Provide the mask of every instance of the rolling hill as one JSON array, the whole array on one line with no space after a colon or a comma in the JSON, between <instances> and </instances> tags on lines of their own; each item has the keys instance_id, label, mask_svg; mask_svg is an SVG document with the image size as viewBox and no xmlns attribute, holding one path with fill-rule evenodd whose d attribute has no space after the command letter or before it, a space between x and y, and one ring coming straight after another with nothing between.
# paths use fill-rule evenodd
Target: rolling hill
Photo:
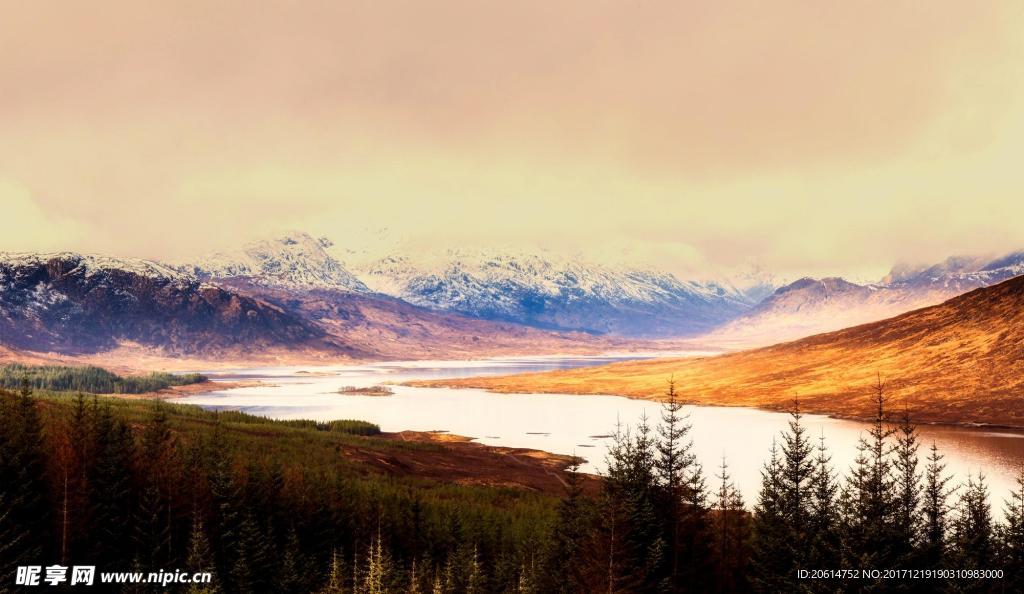
<instances>
[{"instance_id":1,"label":"rolling hill","mask_svg":"<svg viewBox=\"0 0 1024 594\"><path fill-rule=\"evenodd\" d=\"M869 415L871 388L879 374L887 383L891 407L909 407L917 421L930 422L976 423L1024 428L1024 277L1017 277L994 286L975 290L940 304L881 321L764 348L711 357L630 362L585 369L501 377L431 382L456 387L476 387L505 392L540 392L617 394L637 398L659 399L672 376L686 399L698 404L787 408L797 394L805 411L857 418Z\"/></svg>"}]
</instances>

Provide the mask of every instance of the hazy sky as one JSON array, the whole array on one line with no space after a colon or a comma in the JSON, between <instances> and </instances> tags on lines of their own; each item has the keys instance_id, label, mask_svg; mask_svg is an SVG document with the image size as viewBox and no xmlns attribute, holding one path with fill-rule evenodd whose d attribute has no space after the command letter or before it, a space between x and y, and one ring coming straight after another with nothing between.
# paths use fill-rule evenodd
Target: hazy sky
<instances>
[{"instance_id":1,"label":"hazy sky","mask_svg":"<svg viewBox=\"0 0 1024 594\"><path fill-rule=\"evenodd\" d=\"M768 2L545 0L324 1L0 2L0 250L71 249L174 259L295 228L329 236L339 244L358 244L381 228L416 245L513 244L627 257L690 275L752 261L787 273L879 275L895 260L936 260L953 253L1000 252L1024 247L1024 3L946 1Z\"/></svg>"}]
</instances>

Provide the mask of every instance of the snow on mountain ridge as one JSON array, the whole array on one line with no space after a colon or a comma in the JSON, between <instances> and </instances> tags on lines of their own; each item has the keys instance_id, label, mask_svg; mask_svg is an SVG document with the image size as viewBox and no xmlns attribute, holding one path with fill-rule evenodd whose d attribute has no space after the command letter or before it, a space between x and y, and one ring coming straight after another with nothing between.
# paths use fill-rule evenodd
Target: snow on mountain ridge
<instances>
[{"instance_id":1,"label":"snow on mountain ridge","mask_svg":"<svg viewBox=\"0 0 1024 594\"><path fill-rule=\"evenodd\" d=\"M934 305L972 290L993 285L1024 274L1024 252L1017 252L995 259L964 257L951 257L940 263L929 266L896 265L889 274L877 283L859 284L836 277L818 279L803 278L780 288L752 309L709 334L709 340L748 346L760 346L803 337L879 320L923 307Z\"/></svg>"},{"instance_id":2,"label":"snow on mountain ridge","mask_svg":"<svg viewBox=\"0 0 1024 594\"><path fill-rule=\"evenodd\" d=\"M296 289L339 289L358 292L368 292L368 288L327 251L333 244L326 238L315 239L306 233L292 232L280 238L253 242L239 250L231 252L218 252L177 267L201 278L222 279L243 277L259 284Z\"/></svg>"},{"instance_id":3,"label":"snow on mountain ridge","mask_svg":"<svg viewBox=\"0 0 1024 594\"><path fill-rule=\"evenodd\" d=\"M751 305L748 297L733 287L712 282L681 281L670 273L646 268L605 265L555 254L478 250L448 250L440 253L415 255L393 254L354 269L365 284L375 291L382 292L425 307L455 311L479 317L502 319L539 326L602 332L653 334L672 334L712 325L737 314Z\"/></svg>"},{"instance_id":4,"label":"snow on mountain ridge","mask_svg":"<svg viewBox=\"0 0 1024 594\"><path fill-rule=\"evenodd\" d=\"M503 252L469 252L462 250L448 250L441 259L427 257L415 262L407 255L391 255L355 269L366 285L375 290L387 293L400 292L411 283L429 278L468 282L472 279L484 284L513 283L552 296L563 294L567 290L578 290L582 294L598 296L613 302L655 302L682 290L702 299L712 300L730 298L741 302L746 301L739 289L717 283L690 280L680 281L672 274L648 268L633 268L590 263L559 256L532 254L514 254Z\"/></svg>"},{"instance_id":5,"label":"snow on mountain ridge","mask_svg":"<svg viewBox=\"0 0 1024 594\"><path fill-rule=\"evenodd\" d=\"M100 255L66 252L49 253L7 252L0 252L0 262L23 266L30 265L43 265L51 261L73 261L77 263L77 268L81 268L88 278L96 273L117 270L129 272L142 276L178 281L196 281L196 277L174 267L151 260L136 258L113 257Z\"/></svg>"}]
</instances>

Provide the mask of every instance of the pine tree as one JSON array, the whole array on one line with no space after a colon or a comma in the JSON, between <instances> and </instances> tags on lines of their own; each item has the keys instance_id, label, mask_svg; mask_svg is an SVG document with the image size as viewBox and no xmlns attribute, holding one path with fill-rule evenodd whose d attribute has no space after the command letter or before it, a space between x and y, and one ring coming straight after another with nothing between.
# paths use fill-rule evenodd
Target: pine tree
<instances>
[{"instance_id":1,"label":"pine tree","mask_svg":"<svg viewBox=\"0 0 1024 594\"><path fill-rule=\"evenodd\" d=\"M781 449L773 443L771 459L762 474L762 488L758 504L755 508L755 567L758 573L759 584L773 589L795 587L796 570L807 567L806 560L812 548L813 533L809 527L814 501L812 486L815 470L812 445L801 422L798 400L794 400L787 431L783 432Z\"/></svg>"},{"instance_id":2,"label":"pine tree","mask_svg":"<svg viewBox=\"0 0 1024 594\"><path fill-rule=\"evenodd\" d=\"M43 446L42 426L32 393L27 381L23 381L21 390L16 394L0 389L0 493L4 500L3 512L0 516L0 542L5 543L0 549L0 575L13 576L16 565L33 565L49 555L50 514L48 505Z\"/></svg>"},{"instance_id":3,"label":"pine tree","mask_svg":"<svg viewBox=\"0 0 1024 594\"><path fill-rule=\"evenodd\" d=\"M802 567L803 557L808 547L808 523L812 498L810 488L814 467L812 456L813 448L801 422L802 416L799 410L799 401L795 399L788 424L788 430L782 434L781 450L783 458L781 503L783 516L788 527L791 559L794 567Z\"/></svg>"},{"instance_id":4,"label":"pine tree","mask_svg":"<svg viewBox=\"0 0 1024 594\"><path fill-rule=\"evenodd\" d=\"M945 474L946 464L942 461L944 456L940 454L937 446L933 441L927 461L924 476L924 486L922 494L922 522L920 546L920 562L923 567L938 568L942 566L947 551L948 529L948 498L953 490L947 486L951 478Z\"/></svg>"},{"instance_id":5,"label":"pine tree","mask_svg":"<svg viewBox=\"0 0 1024 594\"><path fill-rule=\"evenodd\" d=\"M662 409L662 422L659 428L656 449L657 456L655 466L660 494L657 498L663 528L658 538L648 538L646 544L649 553L646 571L654 577L661 576L661 590L685 587L700 589L705 584L710 567L707 547L709 524L707 513L707 488L702 469L693 451L688 416L681 413L684 405L677 392L674 379L670 379ZM642 434L647 425L644 418L639 428ZM638 451L637 455L644 456L644 451Z\"/></svg>"},{"instance_id":6,"label":"pine tree","mask_svg":"<svg viewBox=\"0 0 1024 594\"><path fill-rule=\"evenodd\" d=\"M214 551L214 556L221 575L230 586L225 590L234 591L233 570L239 551L241 527L241 515L239 511L239 489L233 472L222 425L218 416L215 422L212 433L202 452L204 469L210 497L209 532Z\"/></svg>"},{"instance_id":7,"label":"pine tree","mask_svg":"<svg viewBox=\"0 0 1024 594\"><path fill-rule=\"evenodd\" d=\"M472 553L467 570L467 574L465 590L465 594L481 594L484 587L484 577L482 571L479 555L478 547L474 544Z\"/></svg>"},{"instance_id":8,"label":"pine tree","mask_svg":"<svg viewBox=\"0 0 1024 594\"><path fill-rule=\"evenodd\" d=\"M976 480L969 474L958 508L958 514L954 524L954 546L958 567L966 569L989 569L994 556L993 525L987 487L983 474L980 472Z\"/></svg>"},{"instance_id":9,"label":"pine tree","mask_svg":"<svg viewBox=\"0 0 1024 594\"><path fill-rule=\"evenodd\" d=\"M306 572L303 566L303 556L296 529L292 527L288 532L285 544L283 556L276 577L279 592L293 592L304 591Z\"/></svg>"},{"instance_id":10,"label":"pine tree","mask_svg":"<svg viewBox=\"0 0 1024 594\"><path fill-rule=\"evenodd\" d=\"M810 499L808 529L811 536L807 559L807 567L824 568L840 568L838 522L839 518L835 508L838 486L835 474L831 467L831 458L826 447L824 434L819 439L809 491Z\"/></svg>"},{"instance_id":11,"label":"pine tree","mask_svg":"<svg viewBox=\"0 0 1024 594\"><path fill-rule=\"evenodd\" d=\"M896 429L896 442L893 451L894 456L893 467L895 478L894 548L894 558L899 567L915 567L920 562L915 556L919 550L919 538L921 526L921 474L918 470L919 463L917 454L919 446L916 427L910 421L909 411L905 410Z\"/></svg>"},{"instance_id":12,"label":"pine tree","mask_svg":"<svg viewBox=\"0 0 1024 594\"><path fill-rule=\"evenodd\" d=\"M1016 478L1016 488L1010 492L1010 499L1006 500L1005 523L999 529L999 565L1005 571L1006 586L1009 591L1024 591L1024 468L1021 468Z\"/></svg>"},{"instance_id":13,"label":"pine tree","mask_svg":"<svg viewBox=\"0 0 1024 594\"><path fill-rule=\"evenodd\" d=\"M332 550L327 583L318 592L318 594L345 594L344 582L346 573L344 565L343 556L337 549ZM414 566L414 574L415 572L415 564Z\"/></svg>"},{"instance_id":14,"label":"pine tree","mask_svg":"<svg viewBox=\"0 0 1024 594\"><path fill-rule=\"evenodd\" d=\"M788 557L777 553L788 549L788 525L785 515L783 465L776 442L773 440L769 458L762 470L762 486L754 508L752 538L752 584L757 591L768 592L785 592L794 590L794 575L788 572L792 563Z\"/></svg>"},{"instance_id":15,"label":"pine tree","mask_svg":"<svg viewBox=\"0 0 1024 594\"><path fill-rule=\"evenodd\" d=\"M516 594L538 594L534 583L534 578L530 569L523 565L520 570L519 577L515 591Z\"/></svg>"},{"instance_id":16,"label":"pine tree","mask_svg":"<svg viewBox=\"0 0 1024 594\"><path fill-rule=\"evenodd\" d=\"M393 563L390 556L385 550L379 526L377 536L373 539L367 552L367 560L366 569L362 578L362 591L366 594L386 594L391 591L394 570Z\"/></svg>"},{"instance_id":17,"label":"pine tree","mask_svg":"<svg viewBox=\"0 0 1024 594\"><path fill-rule=\"evenodd\" d=\"M661 576L659 574L664 558L656 555L664 550L656 542L662 540L663 528L658 512L656 497L658 493L654 471L654 445L647 420L643 417L637 427L635 435L628 430L617 429L607 457L607 476L603 486L603 499L606 513L603 519L609 537L608 548L614 550L614 555L608 559L610 578L620 583L614 589L653 588Z\"/></svg>"},{"instance_id":18,"label":"pine tree","mask_svg":"<svg viewBox=\"0 0 1024 594\"><path fill-rule=\"evenodd\" d=\"M579 473L580 461L577 457L566 471L566 494L559 504L558 517L551 536L551 548L548 554L547 567L545 573L545 591L567 594L586 590L584 572L585 567L584 552L591 521L590 507L582 494L582 486Z\"/></svg>"},{"instance_id":19,"label":"pine tree","mask_svg":"<svg viewBox=\"0 0 1024 594\"><path fill-rule=\"evenodd\" d=\"M172 554L171 497L170 490L174 451L173 438L164 406L160 401L156 401L149 419L142 433L137 463L138 475L142 478L135 520L135 538L140 562L144 568L162 567L169 562Z\"/></svg>"},{"instance_id":20,"label":"pine tree","mask_svg":"<svg viewBox=\"0 0 1024 594\"><path fill-rule=\"evenodd\" d=\"M260 530L256 520L249 511L243 514L242 519L238 527L237 536L234 540L230 557L232 561L230 572L232 591L241 593L256 592L264 592L268 585L263 582L263 569L267 567L270 561L270 554L267 548L267 542Z\"/></svg>"},{"instance_id":21,"label":"pine tree","mask_svg":"<svg viewBox=\"0 0 1024 594\"><path fill-rule=\"evenodd\" d=\"M61 560L66 563L68 559L89 560L88 540L94 536L92 510L87 499L89 478L92 473L96 458L93 450L95 427L95 404L92 411L87 407L84 394L79 393L75 396L66 430L57 437L56 456L61 475L61 502L60 506L61 540Z\"/></svg>"},{"instance_id":22,"label":"pine tree","mask_svg":"<svg viewBox=\"0 0 1024 594\"><path fill-rule=\"evenodd\" d=\"M86 499L90 505L95 529L92 535L92 553L90 557L100 566L116 571L129 569L132 558L129 534L129 523L125 521L133 514L132 462L134 453L134 438L129 427L122 420L113 418L109 404L99 406L94 403L95 428L92 449L95 459L86 483L87 491Z\"/></svg>"},{"instance_id":23,"label":"pine tree","mask_svg":"<svg viewBox=\"0 0 1024 594\"><path fill-rule=\"evenodd\" d=\"M192 532L190 537L186 562L186 569L193 574L201 572L211 574L213 580L209 583L203 584L192 583L185 592L188 594L218 594L220 591L216 583L215 567L211 548L205 532L202 520L197 517L193 521Z\"/></svg>"},{"instance_id":24,"label":"pine tree","mask_svg":"<svg viewBox=\"0 0 1024 594\"><path fill-rule=\"evenodd\" d=\"M406 594L421 594L422 590L420 586L420 577L417 571L417 562L414 557L411 564L409 582L409 587Z\"/></svg>"},{"instance_id":25,"label":"pine tree","mask_svg":"<svg viewBox=\"0 0 1024 594\"><path fill-rule=\"evenodd\" d=\"M862 436L858 443L858 453L840 499L844 562L848 567L891 567L897 539L893 529L896 508L888 440L895 431L888 427L885 409L885 387L880 378L875 387L875 416L866 437Z\"/></svg>"},{"instance_id":26,"label":"pine tree","mask_svg":"<svg viewBox=\"0 0 1024 594\"><path fill-rule=\"evenodd\" d=\"M714 507L715 517L713 533L714 543L713 548L715 564L715 589L719 592L733 592L746 589L744 577L746 570L746 562L748 555L746 538L748 531L747 518L742 497L730 477L725 456L723 455L720 472L715 476L720 480Z\"/></svg>"}]
</instances>

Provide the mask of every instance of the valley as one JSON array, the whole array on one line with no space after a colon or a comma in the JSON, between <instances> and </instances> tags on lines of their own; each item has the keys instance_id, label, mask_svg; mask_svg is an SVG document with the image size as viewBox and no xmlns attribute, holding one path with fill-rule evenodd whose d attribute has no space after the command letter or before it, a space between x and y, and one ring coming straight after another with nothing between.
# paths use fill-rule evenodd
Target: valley
<instances>
[{"instance_id":1,"label":"valley","mask_svg":"<svg viewBox=\"0 0 1024 594\"><path fill-rule=\"evenodd\" d=\"M645 399L661 399L668 378L674 378L685 400L698 404L786 409L796 396L805 411L855 419L869 417L872 411L872 387L880 376L886 383L890 406L909 409L916 421L1024 428L1024 411L1020 400L1024 379L1024 276L991 287L978 289L945 302L880 321L773 346L710 357L624 362L601 367L496 377L421 381L413 385L478 388L507 393L610 394Z\"/></svg>"}]
</instances>

